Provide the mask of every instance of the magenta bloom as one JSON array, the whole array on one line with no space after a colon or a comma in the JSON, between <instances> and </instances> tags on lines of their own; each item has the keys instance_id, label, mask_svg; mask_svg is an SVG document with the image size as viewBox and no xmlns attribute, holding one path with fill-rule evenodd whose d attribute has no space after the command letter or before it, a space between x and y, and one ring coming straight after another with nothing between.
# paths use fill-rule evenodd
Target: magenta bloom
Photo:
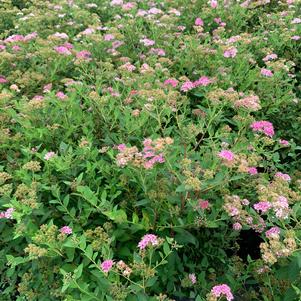
<instances>
[{"instance_id":1,"label":"magenta bloom","mask_svg":"<svg viewBox=\"0 0 301 301\"><path fill-rule=\"evenodd\" d=\"M236 231L240 231L242 229L242 225L239 223L237 222L233 224L233 229Z\"/></svg>"},{"instance_id":2,"label":"magenta bloom","mask_svg":"<svg viewBox=\"0 0 301 301\"><path fill-rule=\"evenodd\" d=\"M182 92L187 92L191 90L195 87L194 83L190 81L187 81L183 83L180 89Z\"/></svg>"},{"instance_id":3,"label":"magenta bloom","mask_svg":"<svg viewBox=\"0 0 301 301\"><path fill-rule=\"evenodd\" d=\"M280 233L280 229L276 226L271 228L265 232L267 238L268 237L278 237Z\"/></svg>"},{"instance_id":4,"label":"magenta bloom","mask_svg":"<svg viewBox=\"0 0 301 301\"><path fill-rule=\"evenodd\" d=\"M280 178L285 181L291 181L291 177L287 174L281 172L277 172L275 175L275 177Z\"/></svg>"},{"instance_id":5,"label":"magenta bloom","mask_svg":"<svg viewBox=\"0 0 301 301\"><path fill-rule=\"evenodd\" d=\"M288 141L283 139L279 139L279 144L286 146L290 145L289 144L289 142Z\"/></svg>"},{"instance_id":6,"label":"magenta bloom","mask_svg":"<svg viewBox=\"0 0 301 301\"><path fill-rule=\"evenodd\" d=\"M158 245L158 239L156 235L152 234L147 234L143 236L141 240L138 244L138 248L139 246L140 250L144 250L147 246L151 245L154 246Z\"/></svg>"},{"instance_id":7,"label":"magenta bloom","mask_svg":"<svg viewBox=\"0 0 301 301\"><path fill-rule=\"evenodd\" d=\"M196 275L193 273L192 273L188 275L188 277L193 285L194 284L195 284L197 280L196 279Z\"/></svg>"},{"instance_id":8,"label":"magenta bloom","mask_svg":"<svg viewBox=\"0 0 301 301\"><path fill-rule=\"evenodd\" d=\"M45 160L49 160L56 155L55 154L55 153L51 151L51 152L46 153L44 157Z\"/></svg>"},{"instance_id":9,"label":"magenta bloom","mask_svg":"<svg viewBox=\"0 0 301 301\"><path fill-rule=\"evenodd\" d=\"M248 172L249 174L254 175L258 173L257 168L255 167L250 167L248 170Z\"/></svg>"},{"instance_id":10,"label":"magenta bloom","mask_svg":"<svg viewBox=\"0 0 301 301\"><path fill-rule=\"evenodd\" d=\"M56 95L59 99L63 100L67 98L67 95L65 94L61 91L60 91L56 93Z\"/></svg>"},{"instance_id":11,"label":"magenta bloom","mask_svg":"<svg viewBox=\"0 0 301 301\"><path fill-rule=\"evenodd\" d=\"M8 82L6 78L4 76L0 76L0 83L2 84L3 83L7 83Z\"/></svg>"},{"instance_id":12,"label":"magenta bloom","mask_svg":"<svg viewBox=\"0 0 301 301\"><path fill-rule=\"evenodd\" d=\"M145 39L140 39L140 43L141 43L145 46L147 47L152 46L155 44L155 41L154 41L150 39L144 38Z\"/></svg>"},{"instance_id":13,"label":"magenta bloom","mask_svg":"<svg viewBox=\"0 0 301 301\"><path fill-rule=\"evenodd\" d=\"M217 0L211 0L210 3L211 8L215 9L216 7L217 9L218 4Z\"/></svg>"},{"instance_id":14,"label":"magenta bloom","mask_svg":"<svg viewBox=\"0 0 301 301\"><path fill-rule=\"evenodd\" d=\"M236 47L232 47L224 51L223 57L224 56L226 58L233 58L237 55L237 51L238 52Z\"/></svg>"},{"instance_id":15,"label":"magenta bloom","mask_svg":"<svg viewBox=\"0 0 301 301\"><path fill-rule=\"evenodd\" d=\"M223 151L219 152L218 156L223 159L230 162L234 160L234 156L233 152L232 152L228 150L221 150Z\"/></svg>"},{"instance_id":16,"label":"magenta bloom","mask_svg":"<svg viewBox=\"0 0 301 301\"><path fill-rule=\"evenodd\" d=\"M262 68L261 71L261 75L268 77L272 77L273 76L273 72L271 70L264 68Z\"/></svg>"},{"instance_id":17,"label":"magenta bloom","mask_svg":"<svg viewBox=\"0 0 301 301\"><path fill-rule=\"evenodd\" d=\"M0 218L12 219L12 213L16 210L13 208L8 208L6 211L2 212L0 212Z\"/></svg>"},{"instance_id":18,"label":"magenta bloom","mask_svg":"<svg viewBox=\"0 0 301 301\"><path fill-rule=\"evenodd\" d=\"M267 136L272 137L274 135L274 131L273 124L271 122L265 121L256 121L252 123L250 127L251 127L254 132L262 132Z\"/></svg>"},{"instance_id":19,"label":"magenta bloom","mask_svg":"<svg viewBox=\"0 0 301 301\"><path fill-rule=\"evenodd\" d=\"M261 211L263 213L267 212L272 206L270 202L264 201L260 201L262 202L259 202L255 204L253 205L255 206L253 206L256 211L259 212Z\"/></svg>"},{"instance_id":20,"label":"magenta bloom","mask_svg":"<svg viewBox=\"0 0 301 301\"><path fill-rule=\"evenodd\" d=\"M91 54L90 52L86 50L83 50L79 52L76 54L76 56L78 59L89 60L91 59Z\"/></svg>"},{"instance_id":21,"label":"magenta bloom","mask_svg":"<svg viewBox=\"0 0 301 301\"><path fill-rule=\"evenodd\" d=\"M54 47L54 49L57 53L68 56L72 54L68 48L64 46L58 46Z\"/></svg>"},{"instance_id":22,"label":"magenta bloom","mask_svg":"<svg viewBox=\"0 0 301 301\"><path fill-rule=\"evenodd\" d=\"M69 235L67 234L72 234L72 228L68 226L63 226L60 230L61 233L64 234Z\"/></svg>"},{"instance_id":23,"label":"magenta bloom","mask_svg":"<svg viewBox=\"0 0 301 301\"><path fill-rule=\"evenodd\" d=\"M201 77L197 80L194 82L193 83L194 87L203 86L207 86L212 83L212 80L210 79L206 76L203 76Z\"/></svg>"},{"instance_id":24,"label":"magenta bloom","mask_svg":"<svg viewBox=\"0 0 301 301\"><path fill-rule=\"evenodd\" d=\"M103 263L102 261L101 268L104 273L108 273L110 271L114 264L113 260L105 260Z\"/></svg>"},{"instance_id":25,"label":"magenta bloom","mask_svg":"<svg viewBox=\"0 0 301 301\"><path fill-rule=\"evenodd\" d=\"M203 210L207 209L208 207L209 209L209 201L207 200L199 200L199 207Z\"/></svg>"},{"instance_id":26,"label":"magenta bloom","mask_svg":"<svg viewBox=\"0 0 301 301\"><path fill-rule=\"evenodd\" d=\"M234 299L233 295L229 286L225 284L220 284L222 285L218 285L214 286L211 290L211 294L215 297L218 298L224 295L226 297L227 301L230 301Z\"/></svg>"},{"instance_id":27,"label":"magenta bloom","mask_svg":"<svg viewBox=\"0 0 301 301\"><path fill-rule=\"evenodd\" d=\"M170 85L175 88L178 84L178 80L171 78L170 79L166 79L164 82L164 85Z\"/></svg>"},{"instance_id":28,"label":"magenta bloom","mask_svg":"<svg viewBox=\"0 0 301 301\"><path fill-rule=\"evenodd\" d=\"M195 23L196 26L203 26L204 24L203 20L200 18L196 18Z\"/></svg>"},{"instance_id":29,"label":"magenta bloom","mask_svg":"<svg viewBox=\"0 0 301 301\"><path fill-rule=\"evenodd\" d=\"M301 37L297 35L295 35L291 37L291 39L296 41L300 40Z\"/></svg>"}]
</instances>

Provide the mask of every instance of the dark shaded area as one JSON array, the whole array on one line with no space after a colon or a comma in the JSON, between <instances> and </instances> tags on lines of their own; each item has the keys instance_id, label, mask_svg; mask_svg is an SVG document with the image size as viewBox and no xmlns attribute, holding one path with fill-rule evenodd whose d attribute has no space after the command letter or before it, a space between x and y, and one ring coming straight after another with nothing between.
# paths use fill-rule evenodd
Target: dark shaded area
<instances>
[{"instance_id":1,"label":"dark shaded area","mask_svg":"<svg viewBox=\"0 0 301 301\"><path fill-rule=\"evenodd\" d=\"M261 258L260 253L260 247L259 247L263 240L260 236L260 234L255 231L251 229L249 230L242 230L237 241L240 247L237 253L238 256L245 262L247 262L247 259L248 255L254 260Z\"/></svg>"}]
</instances>

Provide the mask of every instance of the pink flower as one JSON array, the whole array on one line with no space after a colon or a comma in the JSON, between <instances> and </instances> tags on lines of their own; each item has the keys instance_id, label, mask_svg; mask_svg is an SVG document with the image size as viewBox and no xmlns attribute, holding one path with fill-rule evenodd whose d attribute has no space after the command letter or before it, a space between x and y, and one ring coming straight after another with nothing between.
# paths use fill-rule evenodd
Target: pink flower
<instances>
[{"instance_id":1,"label":"pink flower","mask_svg":"<svg viewBox=\"0 0 301 301\"><path fill-rule=\"evenodd\" d=\"M265 57L263 59L264 62L276 59L278 58L277 54L271 53L273 54L269 54Z\"/></svg>"},{"instance_id":2,"label":"pink flower","mask_svg":"<svg viewBox=\"0 0 301 301\"><path fill-rule=\"evenodd\" d=\"M273 76L273 72L271 70L264 68L262 68L261 71L261 75L268 77L272 77Z\"/></svg>"},{"instance_id":3,"label":"pink flower","mask_svg":"<svg viewBox=\"0 0 301 301\"><path fill-rule=\"evenodd\" d=\"M260 201L262 202L259 202L255 204L253 205L255 206L253 206L256 211L259 212L261 211L263 213L267 212L272 206L270 202L264 201Z\"/></svg>"},{"instance_id":4,"label":"pink flower","mask_svg":"<svg viewBox=\"0 0 301 301\"><path fill-rule=\"evenodd\" d=\"M279 144L286 146L290 145L289 144L289 142L288 141L283 139L279 139Z\"/></svg>"},{"instance_id":5,"label":"pink flower","mask_svg":"<svg viewBox=\"0 0 301 301\"><path fill-rule=\"evenodd\" d=\"M211 8L215 9L216 7L217 9L218 4L217 0L210 0L210 4Z\"/></svg>"},{"instance_id":6,"label":"pink flower","mask_svg":"<svg viewBox=\"0 0 301 301\"><path fill-rule=\"evenodd\" d=\"M218 298L224 295L228 301L230 301L234 299L233 295L229 286L225 284L220 284L222 285L218 285L214 286L211 290L211 294L215 297Z\"/></svg>"},{"instance_id":7,"label":"pink flower","mask_svg":"<svg viewBox=\"0 0 301 301\"><path fill-rule=\"evenodd\" d=\"M277 172L275 175L276 178L280 178L285 181L291 181L291 177L287 174L281 172Z\"/></svg>"},{"instance_id":8,"label":"pink flower","mask_svg":"<svg viewBox=\"0 0 301 301\"><path fill-rule=\"evenodd\" d=\"M91 59L91 52L90 52L86 50L83 50L81 51L76 54L76 58L80 59L89 60Z\"/></svg>"},{"instance_id":9,"label":"pink flower","mask_svg":"<svg viewBox=\"0 0 301 301\"><path fill-rule=\"evenodd\" d=\"M196 26L203 26L204 24L203 20L200 18L196 18L195 23Z\"/></svg>"},{"instance_id":10,"label":"pink flower","mask_svg":"<svg viewBox=\"0 0 301 301\"><path fill-rule=\"evenodd\" d=\"M2 212L0 212L0 218L12 219L12 213L16 210L13 208L8 208L6 211Z\"/></svg>"},{"instance_id":11,"label":"pink flower","mask_svg":"<svg viewBox=\"0 0 301 301\"><path fill-rule=\"evenodd\" d=\"M223 57L224 56L226 58L233 58L237 55L237 51L238 52L236 47L232 47L224 51Z\"/></svg>"},{"instance_id":12,"label":"pink flower","mask_svg":"<svg viewBox=\"0 0 301 301\"><path fill-rule=\"evenodd\" d=\"M52 83L50 83L46 85L43 87L43 92L46 93L51 91L52 87Z\"/></svg>"},{"instance_id":13,"label":"pink flower","mask_svg":"<svg viewBox=\"0 0 301 301\"><path fill-rule=\"evenodd\" d=\"M147 234L143 236L141 240L138 244L138 248L139 246L140 250L144 250L147 246L151 245L154 246L158 245L158 239L156 235L152 234Z\"/></svg>"},{"instance_id":14,"label":"pink flower","mask_svg":"<svg viewBox=\"0 0 301 301\"><path fill-rule=\"evenodd\" d=\"M57 97L62 100L65 100L67 97L67 95L60 91L56 93L56 97Z\"/></svg>"},{"instance_id":15,"label":"pink flower","mask_svg":"<svg viewBox=\"0 0 301 301\"><path fill-rule=\"evenodd\" d=\"M299 18L294 18L291 23L292 24L297 24L301 23L301 19Z\"/></svg>"},{"instance_id":16,"label":"pink flower","mask_svg":"<svg viewBox=\"0 0 301 301\"><path fill-rule=\"evenodd\" d=\"M58 46L54 47L54 49L57 53L68 56L72 54L67 47L63 46Z\"/></svg>"},{"instance_id":17,"label":"pink flower","mask_svg":"<svg viewBox=\"0 0 301 301\"><path fill-rule=\"evenodd\" d=\"M117 149L121 152L125 151L127 147L126 146L125 144L119 144L117 147Z\"/></svg>"},{"instance_id":18,"label":"pink flower","mask_svg":"<svg viewBox=\"0 0 301 301\"><path fill-rule=\"evenodd\" d=\"M301 37L297 35L295 35L291 37L291 39L296 41L300 40Z\"/></svg>"},{"instance_id":19,"label":"pink flower","mask_svg":"<svg viewBox=\"0 0 301 301\"><path fill-rule=\"evenodd\" d=\"M166 54L164 50L160 48L151 48L149 52L150 54L154 54L160 56L165 56L165 54Z\"/></svg>"},{"instance_id":20,"label":"pink flower","mask_svg":"<svg viewBox=\"0 0 301 301\"><path fill-rule=\"evenodd\" d=\"M72 228L68 226L63 226L60 230L61 233L64 234L69 235L67 234L72 234Z\"/></svg>"},{"instance_id":21,"label":"pink flower","mask_svg":"<svg viewBox=\"0 0 301 301\"><path fill-rule=\"evenodd\" d=\"M141 43L145 46L147 47L152 46L155 44L155 41L145 38L144 39L140 39L140 43Z\"/></svg>"},{"instance_id":22,"label":"pink flower","mask_svg":"<svg viewBox=\"0 0 301 301\"><path fill-rule=\"evenodd\" d=\"M6 78L4 76L0 76L0 84L7 83L8 82Z\"/></svg>"},{"instance_id":23,"label":"pink flower","mask_svg":"<svg viewBox=\"0 0 301 301\"><path fill-rule=\"evenodd\" d=\"M115 36L112 34L105 34L104 37L105 42L106 41L110 41L115 39Z\"/></svg>"},{"instance_id":24,"label":"pink flower","mask_svg":"<svg viewBox=\"0 0 301 301\"><path fill-rule=\"evenodd\" d=\"M258 173L257 168L255 167L250 167L248 170L248 172L249 174L254 175Z\"/></svg>"},{"instance_id":25,"label":"pink flower","mask_svg":"<svg viewBox=\"0 0 301 301\"><path fill-rule=\"evenodd\" d=\"M55 156L55 154L52 150L51 152L47 152L44 157L44 159L48 161L49 160Z\"/></svg>"},{"instance_id":26,"label":"pink flower","mask_svg":"<svg viewBox=\"0 0 301 301\"><path fill-rule=\"evenodd\" d=\"M102 262L101 267L101 268L104 273L108 273L110 271L114 264L113 260L106 260Z\"/></svg>"},{"instance_id":27,"label":"pink flower","mask_svg":"<svg viewBox=\"0 0 301 301\"><path fill-rule=\"evenodd\" d=\"M223 151L219 152L218 156L223 159L227 161L231 161L230 162L234 160L234 156L233 152L232 152L228 150L221 150Z\"/></svg>"},{"instance_id":28,"label":"pink flower","mask_svg":"<svg viewBox=\"0 0 301 301\"><path fill-rule=\"evenodd\" d=\"M240 231L242 229L242 225L239 223L237 222L233 224L233 229L236 231Z\"/></svg>"},{"instance_id":29,"label":"pink flower","mask_svg":"<svg viewBox=\"0 0 301 301\"><path fill-rule=\"evenodd\" d=\"M183 83L180 89L182 92L187 92L191 90L195 87L194 83L190 81L187 81Z\"/></svg>"},{"instance_id":30,"label":"pink flower","mask_svg":"<svg viewBox=\"0 0 301 301\"><path fill-rule=\"evenodd\" d=\"M196 275L193 273L192 273L188 275L188 277L193 285L194 284L195 284L197 280L196 279Z\"/></svg>"},{"instance_id":31,"label":"pink flower","mask_svg":"<svg viewBox=\"0 0 301 301\"><path fill-rule=\"evenodd\" d=\"M213 81L206 76L203 76L201 77L197 80L193 82L194 87L203 86L207 86L213 82Z\"/></svg>"},{"instance_id":32,"label":"pink flower","mask_svg":"<svg viewBox=\"0 0 301 301\"><path fill-rule=\"evenodd\" d=\"M265 121L256 121L252 123L250 127L251 127L253 131L258 132L262 132L266 135L270 137L272 137L274 135L274 131L273 124L271 122Z\"/></svg>"},{"instance_id":33,"label":"pink flower","mask_svg":"<svg viewBox=\"0 0 301 301\"><path fill-rule=\"evenodd\" d=\"M273 208L275 212L276 217L281 219L285 219L288 218L289 212L289 206L287 198L283 196L279 196L276 202L273 203Z\"/></svg>"},{"instance_id":34,"label":"pink flower","mask_svg":"<svg viewBox=\"0 0 301 301\"><path fill-rule=\"evenodd\" d=\"M175 88L178 84L178 80L171 78L170 79L166 79L164 82L164 85L170 85Z\"/></svg>"},{"instance_id":35,"label":"pink flower","mask_svg":"<svg viewBox=\"0 0 301 301\"><path fill-rule=\"evenodd\" d=\"M271 238L276 237L276 238L278 237L280 233L280 229L276 226L271 228L265 232L266 236L266 237L270 238L271 236Z\"/></svg>"},{"instance_id":36,"label":"pink flower","mask_svg":"<svg viewBox=\"0 0 301 301\"><path fill-rule=\"evenodd\" d=\"M209 207L209 201L207 200L199 200L199 207L203 210L210 208Z\"/></svg>"}]
</instances>

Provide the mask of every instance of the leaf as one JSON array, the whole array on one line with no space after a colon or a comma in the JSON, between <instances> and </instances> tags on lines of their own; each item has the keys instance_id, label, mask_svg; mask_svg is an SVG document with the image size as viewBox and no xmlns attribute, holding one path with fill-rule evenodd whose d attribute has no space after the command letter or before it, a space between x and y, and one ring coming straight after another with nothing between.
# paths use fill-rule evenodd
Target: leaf
<instances>
[{"instance_id":1,"label":"leaf","mask_svg":"<svg viewBox=\"0 0 301 301\"><path fill-rule=\"evenodd\" d=\"M80 264L74 271L74 277L75 279L79 279L81 277L83 269L83 264Z\"/></svg>"},{"instance_id":2,"label":"leaf","mask_svg":"<svg viewBox=\"0 0 301 301\"><path fill-rule=\"evenodd\" d=\"M158 276L155 276L151 278L146 281L146 287L150 287L154 285L156 282L158 278Z\"/></svg>"}]
</instances>

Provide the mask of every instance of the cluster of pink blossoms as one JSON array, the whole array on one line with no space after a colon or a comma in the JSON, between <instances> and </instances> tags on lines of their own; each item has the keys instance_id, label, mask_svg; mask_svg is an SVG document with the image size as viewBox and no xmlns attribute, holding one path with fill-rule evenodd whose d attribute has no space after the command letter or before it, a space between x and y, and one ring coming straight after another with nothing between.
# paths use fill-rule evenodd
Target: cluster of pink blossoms
<instances>
[{"instance_id":1,"label":"cluster of pink blossoms","mask_svg":"<svg viewBox=\"0 0 301 301\"><path fill-rule=\"evenodd\" d=\"M273 209L276 217L280 219L287 219L290 212L290 210L287 198L283 196L279 196L271 202L266 201L262 201L257 203L253 205L254 209L258 212L260 212L263 214L267 212L271 209Z\"/></svg>"},{"instance_id":2,"label":"cluster of pink blossoms","mask_svg":"<svg viewBox=\"0 0 301 301\"><path fill-rule=\"evenodd\" d=\"M224 57L227 58L234 58L237 54L238 51L236 47L231 47L227 49L226 49L223 54Z\"/></svg>"},{"instance_id":3,"label":"cluster of pink blossoms","mask_svg":"<svg viewBox=\"0 0 301 301\"><path fill-rule=\"evenodd\" d=\"M146 169L151 169L157 163L164 163L165 161L164 155L162 151L165 149L166 145L169 145L173 143L173 139L168 137L166 138L159 138L155 140L149 139L145 139L143 142L144 148L140 153L136 147L128 147L124 144L117 145L117 148L119 152L116 158L117 162L117 165L123 167L131 163L135 166L142 166Z\"/></svg>"},{"instance_id":4,"label":"cluster of pink blossoms","mask_svg":"<svg viewBox=\"0 0 301 301\"><path fill-rule=\"evenodd\" d=\"M276 238L278 237L280 233L280 229L276 226L275 226L271 228L265 232L266 237L271 238Z\"/></svg>"},{"instance_id":5,"label":"cluster of pink blossoms","mask_svg":"<svg viewBox=\"0 0 301 301\"><path fill-rule=\"evenodd\" d=\"M14 212L14 208L8 208L6 211L2 212L0 212L0 218L12 219L12 213Z\"/></svg>"},{"instance_id":6,"label":"cluster of pink blossoms","mask_svg":"<svg viewBox=\"0 0 301 301\"><path fill-rule=\"evenodd\" d=\"M139 246L140 250L144 250L147 246L151 245L152 246L157 246L159 244L158 237L156 235L152 234L147 234L143 236L141 240L138 244L138 248Z\"/></svg>"},{"instance_id":7,"label":"cluster of pink blossoms","mask_svg":"<svg viewBox=\"0 0 301 301\"><path fill-rule=\"evenodd\" d=\"M44 155L44 159L48 161L49 160L55 156L56 155L55 152L51 151L49 152L48 152Z\"/></svg>"},{"instance_id":8,"label":"cluster of pink blossoms","mask_svg":"<svg viewBox=\"0 0 301 301\"><path fill-rule=\"evenodd\" d=\"M60 231L62 234L66 234L67 235L72 234L72 228L68 226L63 226L60 230Z\"/></svg>"},{"instance_id":9,"label":"cluster of pink blossoms","mask_svg":"<svg viewBox=\"0 0 301 301\"><path fill-rule=\"evenodd\" d=\"M274 135L274 131L273 124L271 122L265 121L256 121L252 123L250 127L251 127L254 132L261 132L265 134L267 136L272 137Z\"/></svg>"},{"instance_id":10,"label":"cluster of pink blossoms","mask_svg":"<svg viewBox=\"0 0 301 301\"><path fill-rule=\"evenodd\" d=\"M223 150L219 152L218 156L222 159L229 162L232 162L234 159L235 158L234 153L228 150Z\"/></svg>"},{"instance_id":11,"label":"cluster of pink blossoms","mask_svg":"<svg viewBox=\"0 0 301 301\"><path fill-rule=\"evenodd\" d=\"M226 284L220 284L222 285L217 285L212 288L210 293L212 297L219 298L223 296L228 300L226 301L230 301L234 299L233 295L231 291L231 288Z\"/></svg>"},{"instance_id":12,"label":"cluster of pink blossoms","mask_svg":"<svg viewBox=\"0 0 301 301\"><path fill-rule=\"evenodd\" d=\"M112 268L114 264L114 261L112 260L106 260L101 263L101 268L104 273L108 273Z\"/></svg>"},{"instance_id":13,"label":"cluster of pink blossoms","mask_svg":"<svg viewBox=\"0 0 301 301\"><path fill-rule=\"evenodd\" d=\"M276 178L279 178L283 180L283 181L287 181L287 182L291 181L291 177L287 174L281 172L277 172L275 175Z\"/></svg>"},{"instance_id":14,"label":"cluster of pink blossoms","mask_svg":"<svg viewBox=\"0 0 301 301\"><path fill-rule=\"evenodd\" d=\"M234 102L235 107L242 107L253 111L257 111L257 110L261 109L260 101L258 96L254 95L250 95L250 96L245 97Z\"/></svg>"},{"instance_id":15,"label":"cluster of pink blossoms","mask_svg":"<svg viewBox=\"0 0 301 301\"><path fill-rule=\"evenodd\" d=\"M214 81L206 76L202 76L197 80L193 82L191 81L187 81L183 83L180 89L183 92L187 92L197 87L202 86L207 86L212 83Z\"/></svg>"}]
</instances>

